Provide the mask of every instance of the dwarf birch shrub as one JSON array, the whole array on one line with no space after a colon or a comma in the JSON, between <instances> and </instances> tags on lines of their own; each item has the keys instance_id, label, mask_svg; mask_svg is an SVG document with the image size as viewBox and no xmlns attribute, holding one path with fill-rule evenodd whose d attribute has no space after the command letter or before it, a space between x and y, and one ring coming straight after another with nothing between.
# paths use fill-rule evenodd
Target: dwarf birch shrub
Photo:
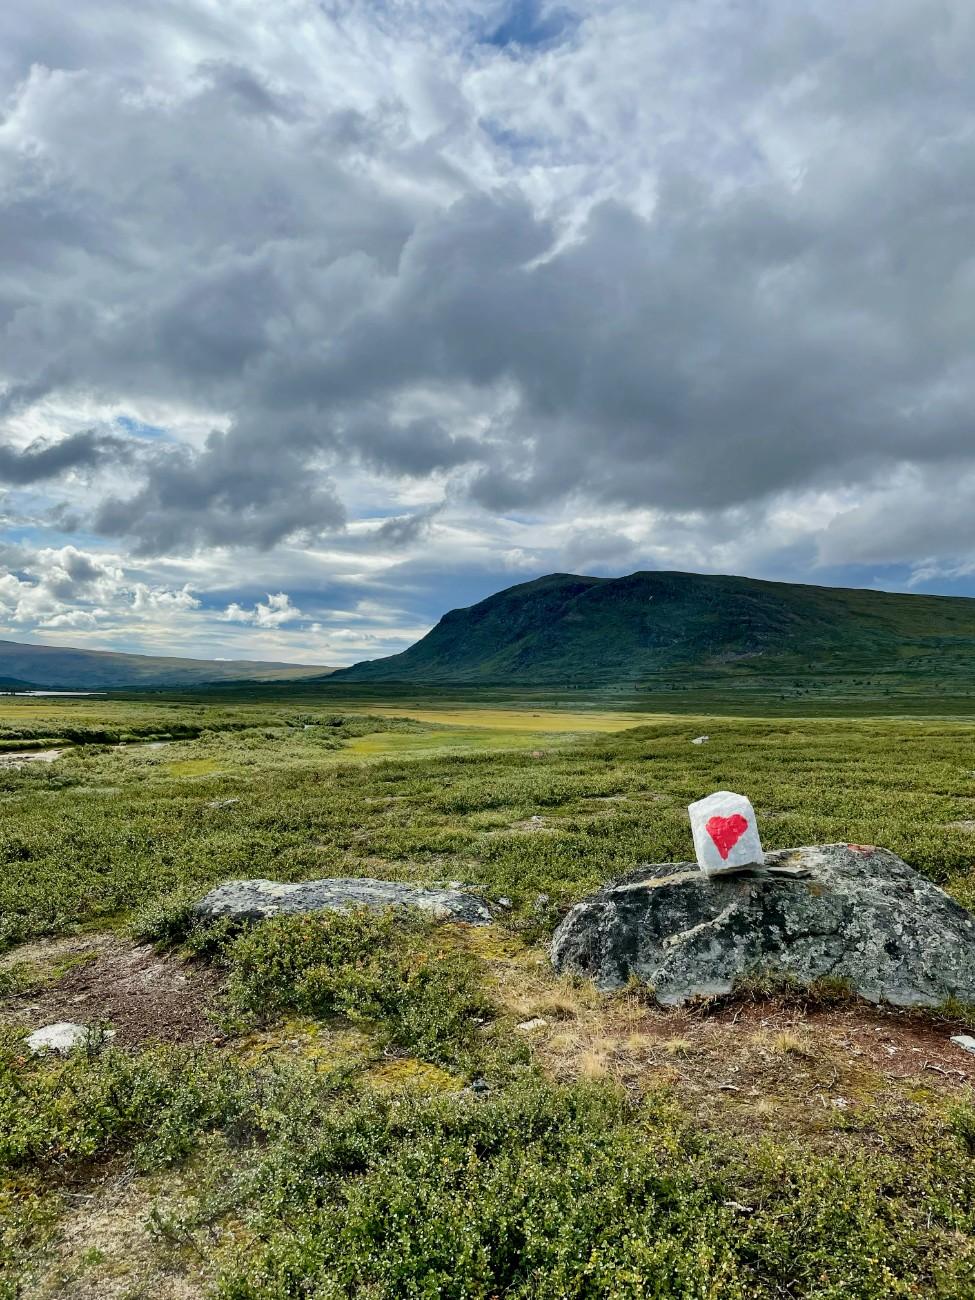
<instances>
[{"instance_id":1,"label":"dwarf birch shrub","mask_svg":"<svg viewBox=\"0 0 975 1300\"><path fill-rule=\"evenodd\" d=\"M493 1011L480 985L479 964L474 958L438 943L438 927L420 914L406 910L375 911L359 910L274 918L255 926L231 943L225 954L230 973L227 992L230 1009L253 1020L291 1009L319 1016L337 1016L374 1025L388 1044L438 1064L459 1065L468 1056L480 1025Z\"/></svg>"}]
</instances>

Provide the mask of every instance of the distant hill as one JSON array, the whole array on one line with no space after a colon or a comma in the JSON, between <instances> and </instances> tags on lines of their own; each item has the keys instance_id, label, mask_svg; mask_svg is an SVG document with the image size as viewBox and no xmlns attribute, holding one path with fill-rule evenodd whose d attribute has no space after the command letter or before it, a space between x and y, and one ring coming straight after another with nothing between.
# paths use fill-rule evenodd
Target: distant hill
<instances>
[{"instance_id":1,"label":"distant hill","mask_svg":"<svg viewBox=\"0 0 975 1300\"><path fill-rule=\"evenodd\" d=\"M663 675L707 674L722 677L819 673L851 675L895 671L913 678L943 681L948 676L975 682L975 599L821 587L679 572L641 572L615 579L557 574L508 588L472 606L448 612L426 636L403 653L338 670L331 683L376 682L531 685L539 684L639 686Z\"/></svg>"},{"instance_id":2,"label":"distant hill","mask_svg":"<svg viewBox=\"0 0 975 1300\"><path fill-rule=\"evenodd\" d=\"M81 690L165 686L189 686L223 682L285 681L324 676L333 670L325 667L254 661L213 661L174 657L162 657L0 641L0 690L47 689Z\"/></svg>"}]
</instances>

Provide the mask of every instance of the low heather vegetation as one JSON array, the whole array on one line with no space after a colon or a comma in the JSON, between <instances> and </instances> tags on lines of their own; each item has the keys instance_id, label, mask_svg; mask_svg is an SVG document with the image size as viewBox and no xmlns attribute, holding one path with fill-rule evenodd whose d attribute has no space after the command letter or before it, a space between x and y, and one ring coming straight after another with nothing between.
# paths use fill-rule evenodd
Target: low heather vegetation
<instances>
[{"instance_id":1,"label":"low heather vegetation","mask_svg":"<svg viewBox=\"0 0 975 1300\"><path fill-rule=\"evenodd\" d=\"M968 727L951 722L651 718L634 730L590 736L484 727L479 745L468 729L338 712L330 705L131 703L46 704L20 728L63 737L67 727L186 738L72 746L52 765L0 769L0 925L8 951L0 966L0 1204L3 1298L168 1294L238 1300L361 1297L691 1297L695 1300L936 1296L958 1300L975 1293L975 1111L967 1085L941 1050L949 1030L836 1002L765 997L673 1014L656 1010L634 989L607 1000L549 970L543 945L564 909L589 889L644 860L681 860L691 853L684 804L703 791L727 785L752 795L768 848L827 839L882 843L971 903L975 790ZM129 944L167 970L204 971L216 985L211 1042L113 1041L101 1032L69 1059L30 1057L22 1035L63 986L75 999L110 930L114 962ZM328 875L371 875L425 883L458 880L504 905L491 927L438 926L407 912L281 918L238 932L194 926L189 904L212 884L237 875L298 879ZM96 1022L98 1009L65 996L65 1012ZM4 714L7 739L17 740L16 704ZM114 1203L128 1236L108 1233Z\"/></svg>"}]
</instances>

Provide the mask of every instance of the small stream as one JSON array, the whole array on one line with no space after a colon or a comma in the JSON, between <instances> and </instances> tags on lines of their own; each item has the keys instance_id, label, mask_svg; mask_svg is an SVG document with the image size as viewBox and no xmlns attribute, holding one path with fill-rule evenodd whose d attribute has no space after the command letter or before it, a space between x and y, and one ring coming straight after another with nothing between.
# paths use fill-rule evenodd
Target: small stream
<instances>
[{"instance_id":1,"label":"small stream","mask_svg":"<svg viewBox=\"0 0 975 1300\"><path fill-rule=\"evenodd\" d=\"M7 767L20 767L27 763L52 763L65 752L64 748L54 748L43 750L9 751L0 753L0 768Z\"/></svg>"}]
</instances>

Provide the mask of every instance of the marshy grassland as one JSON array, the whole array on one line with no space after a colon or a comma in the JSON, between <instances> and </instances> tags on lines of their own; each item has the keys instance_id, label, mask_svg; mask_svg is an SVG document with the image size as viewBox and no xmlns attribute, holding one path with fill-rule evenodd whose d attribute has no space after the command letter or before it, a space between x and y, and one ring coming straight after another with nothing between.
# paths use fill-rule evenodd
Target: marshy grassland
<instances>
[{"instance_id":1,"label":"marshy grassland","mask_svg":"<svg viewBox=\"0 0 975 1300\"><path fill-rule=\"evenodd\" d=\"M686 803L718 787L742 790L754 800L766 848L835 840L886 845L967 905L975 907L975 729L970 718L905 716L819 716L826 706L789 702L748 717L603 699L340 696L305 689L118 698L0 700L0 1298L270 1298L680 1297L708 1300L975 1296L975 1060L948 1042L965 1018L869 1008L826 989L814 996L746 989L729 999L664 1012L636 987L610 997L550 972L545 942L572 901L641 862L680 861L692 855ZM214 884L236 876L293 880L338 875L463 884L502 904L491 927L436 926L408 914L279 919L243 932L194 928L188 905ZM96 1042L66 1059L29 1056L24 1032L61 1019L96 1025ZM57 749L50 763L24 757Z\"/></svg>"}]
</instances>

